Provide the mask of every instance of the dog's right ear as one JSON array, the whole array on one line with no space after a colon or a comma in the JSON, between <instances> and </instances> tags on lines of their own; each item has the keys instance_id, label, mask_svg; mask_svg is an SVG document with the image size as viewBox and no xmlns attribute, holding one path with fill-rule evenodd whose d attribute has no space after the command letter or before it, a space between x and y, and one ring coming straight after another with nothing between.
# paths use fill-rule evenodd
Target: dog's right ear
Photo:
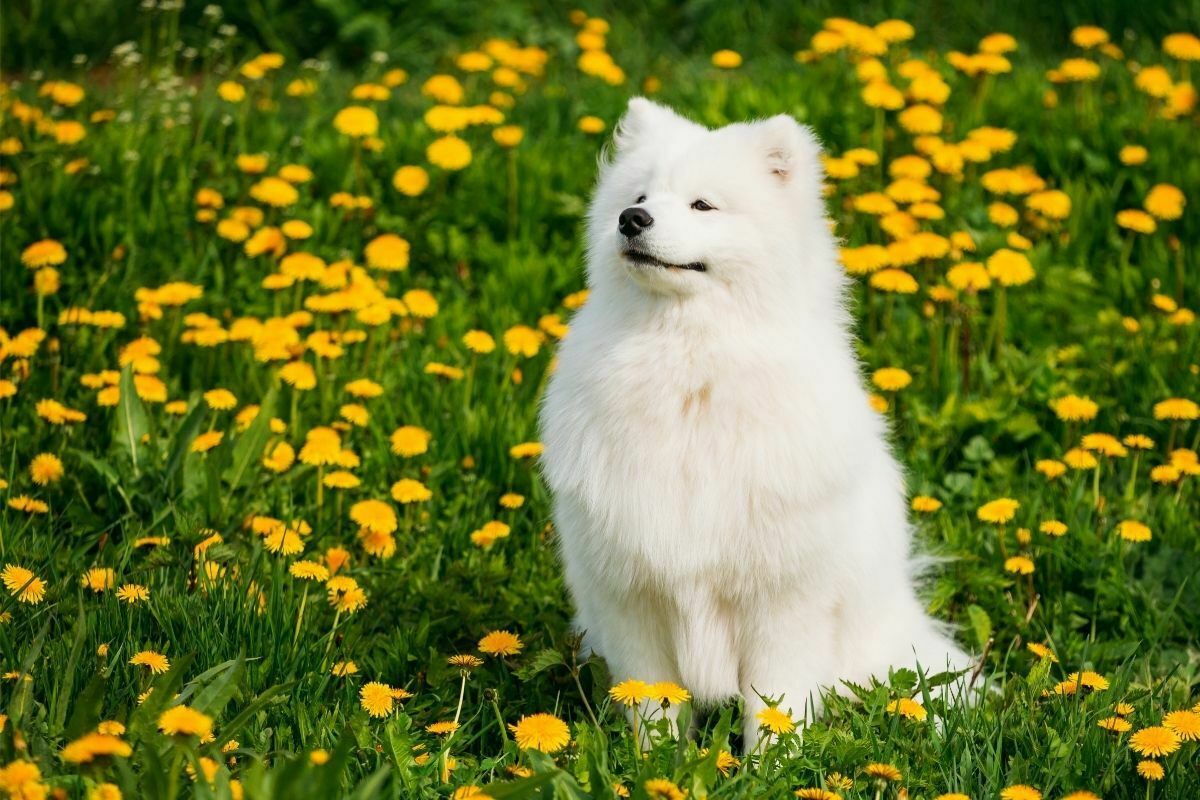
<instances>
[{"instance_id":1,"label":"dog's right ear","mask_svg":"<svg viewBox=\"0 0 1200 800\"><path fill-rule=\"evenodd\" d=\"M634 97L629 100L626 112L618 123L614 135L615 148L619 152L630 150L649 137L664 138L689 128L700 127L668 108L642 97Z\"/></svg>"}]
</instances>

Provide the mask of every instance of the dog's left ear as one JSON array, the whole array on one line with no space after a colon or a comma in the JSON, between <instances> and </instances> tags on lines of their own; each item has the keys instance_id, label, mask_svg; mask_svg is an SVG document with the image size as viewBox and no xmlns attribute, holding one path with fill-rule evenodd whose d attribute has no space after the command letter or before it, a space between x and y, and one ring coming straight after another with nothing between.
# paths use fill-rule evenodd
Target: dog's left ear
<instances>
[{"instance_id":1,"label":"dog's left ear","mask_svg":"<svg viewBox=\"0 0 1200 800\"><path fill-rule=\"evenodd\" d=\"M629 100L627 110L618 123L614 135L614 144L618 152L628 151L647 141L668 141L675 135L691 129L702 130L701 127L669 108L642 97L634 97Z\"/></svg>"},{"instance_id":2,"label":"dog's left ear","mask_svg":"<svg viewBox=\"0 0 1200 800\"><path fill-rule=\"evenodd\" d=\"M810 129L800 124L790 115L780 114L758 123L761 150L764 154L768 168L782 183L790 183L801 170L811 170L811 165L819 153L819 145Z\"/></svg>"}]
</instances>

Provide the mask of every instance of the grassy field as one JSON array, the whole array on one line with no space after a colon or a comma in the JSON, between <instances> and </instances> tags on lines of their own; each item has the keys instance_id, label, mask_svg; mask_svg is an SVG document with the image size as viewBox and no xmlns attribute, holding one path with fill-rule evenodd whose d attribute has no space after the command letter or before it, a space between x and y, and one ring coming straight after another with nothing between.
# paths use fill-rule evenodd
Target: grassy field
<instances>
[{"instance_id":1,"label":"grassy field","mask_svg":"<svg viewBox=\"0 0 1200 800\"><path fill-rule=\"evenodd\" d=\"M99 64L6 76L0 100L0 787L15 798L651 797L1073 800L1200 797L1199 422L1197 246L1196 31L1154 41L1082 27L1050 62L1000 34L962 51L938 50L904 22L832 19L787 47L660 54L626 20L564 15L525 40L473 37L420 59L433 69L381 57L354 71L248 49L211 16L211 44L176 48L175 16ZM865 374L907 469L917 537L941 561L926 585L929 605L980 658L978 704L945 705L936 686L948 678L903 672L830 701L818 720L767 719L781 735L740 742L739 708L697 709L695 736L676 739L654 715L644 754L617 696L682 701L686 687L640 686L577 650L537 463L536 404L573 310L585 301L579 232L598 158L629 96L642 91L710 125L786 111L814 127L826 145L830 211L844 244Z\"/></svg>"}]
</instances>

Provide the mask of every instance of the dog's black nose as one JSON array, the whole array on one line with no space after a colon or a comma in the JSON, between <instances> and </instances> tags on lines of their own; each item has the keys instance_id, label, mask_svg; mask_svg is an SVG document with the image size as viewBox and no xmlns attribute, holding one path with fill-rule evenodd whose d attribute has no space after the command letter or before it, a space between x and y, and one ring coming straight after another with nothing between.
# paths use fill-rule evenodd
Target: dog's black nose
<instances>
[{"instance_id":1,"label":"dog's black nose","mask_svg":"<svg viewBox=\"0 0 1200 800\"><path fill-rule=\"evenodd\" d=\"M621 212L618 225L620 233L629 239L638 235L645 229L653 225L653 217L642 207L630 207Z\"/></svg>"}]
</instances>

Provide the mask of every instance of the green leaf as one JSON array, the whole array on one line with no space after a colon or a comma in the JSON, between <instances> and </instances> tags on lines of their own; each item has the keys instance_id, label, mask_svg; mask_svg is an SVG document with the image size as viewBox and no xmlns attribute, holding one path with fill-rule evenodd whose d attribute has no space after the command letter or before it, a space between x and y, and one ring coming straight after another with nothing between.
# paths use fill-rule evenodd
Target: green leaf
<instances>
[{"instance_id":1,"label":"green leaf","mask_svg":"<svg viewBox=\"0 0 1200 800\"><path fill-rule=\"evenodd\" d=\"M343 730L325 768L318 771L318 782L313 796L320 797L333 797L339 794L341 787L341 778L351 760L356 743L352 730L347 725Z\"/></svg>"},{"instance_id":2,"label":"green leaf","mask_svg":"<svg viewBox=\"0 0 1200 800\"><path fill-rule=\"evenodd\" d=\"M412 781L413 747L415 743L412 733L412 721L405 713L399 713L387 721L384 731L385 746L393 766L397 769L400 780L406 786L411 786Z\"/></svg>"},{"instance_id":3,"label":"green leaf","mask_svg":"<svg viewBox=\"0 0 1200 800\"><path fill-rule=\"evenodd\" d=\"M88 629L87 619L82 599L80 599L78 614L72 637L72 643L65 668L57 673L58 677L51 705L51 730L57 732L64 729L67 717L67 710L74 685L76 669Z\"/></svg>"},{"instance_id":4,"label":"green leaf","mask_svg":"<svg viewBox=\"0 0 1200 800\"><path fill-rule=\"evenodd\" d=\"M16 680L8 706L7 713L14 728L24 726L26 722L26 716L33 710L33 680ZM33 665L37 662L50 626L49 620L43 626L25 654L22 660L20 672L24 675L32 675Z\"/></svg>"},{"instance_id":5,"label":"green leaf","mask_svg":"<svg viewBox=\"0 0 1200 800\"><path fill-rule=\"evenodd\" d=\"M278 391L277 387L273 387L267 394L261 403L258 413L245 432L239 436L234 447L232 464L224 474L224 478L229 488L225 498L237 490L247 476L251 466L261 458L270 433L269 424L274 414Z\"/></svg>"},{"instance_id":6,"label":"green leaf","mask_svg":"<svg viewBox=\"0 0 1200 800\"><path fill-rule=\"evenodd\" d=\"M389 768L385 765L358 784L353 794L349 795L350 800L368 800L380 796L383 783L386 779L389 773Z\"/></svg>"},{"instance_id":7,"label":"green leaf","mask_svg":"<svg viewBox=\"0 0 1200 800\"><path fill-rule=\"evenodd\" d=\"M195 657L195 653L188 653L175 660L167 674L155 678L153 690L143 703L137 707L131 716L128 727L131 737L152 740L157 736L157 720L162 711L174 702L175 695L183 685L184 677L190 669Z\"/></svg>"},{"instance_id":8,"label":"green leaf","mask_svg":"<svg viewBox=\"0 0 1200 800\"><path fill-rule=\"evenodd\" d=\"M255 714L277 696L286 692L296 685L297 680L279 684L269 688L256 697L250 704L228 723L221 728L223 737L233 738L240 729L252 719Z\"/></svg>"},{"instance_id":9,"label":"green leaf","mask_svg":"<svg viewBox=\"0 0 1200 800\"><path fill-rule=\"evenodd\" d=\"M103 670L98 669L83 690L75 697L70 718L64 732L66 739L73 740L94 729L101 720L104 696L107 688L107 676Z\"/></svg>"},{"instance_id":10,"label":"green leaf","mask_svg":"<svg viewBox=\"0 0 1200 800\"><path fill-rule=\"evenodd\" d=\"M211 716L218 716L223 710L239 687L240 682L245 670L245 659L241 656L219 666L217 677L197 694L192 704L197 709Z\"/></svg>"},{"instance_id":11,"label":"green leaf","mask_svg":"<svg viewBox=\"0 0 1200 800\"><path fill-rule=\"evenodd\" d=\"M965 459L972 462L987 462L995 459L995 453L986 438L977 435L973 437L963 449L962 453Z\"/></svg>"},{"instance_id":12,"label":"green leaf","mask_svg":"<svg viewBox=\"0 0 1200 800\"><path fill-rule=\"evenodd\" d=\"M534 796L533 792L550 784L557 776L557 772L543 772L527 778L510 782L506 782L489 785L486 790L487 796L499 800L505 800L511 798L526 798Z\"/></svg>"},{"instance_id":13,"label":"green leaf","mask_svg":"<svg viewBox=\"0 0 1200 800\"><path fill-rule=\"evenodd\" d=\"M552 667L565 664L562 654L556 650L548 648L540 651L523 667L516 673L520 680L527 681L536 675Z\"/></svg>"},{"instance_id":14,"label":"green leaf","mask_svg":"<svg viewBox=\"0 0 1200 800\"><path fill-rule=\"evenodd\" d=\"M120 476L117 470L107 461L100 459L85 451L72 448L67 451L75 458L89 466L108 483L114 487L120 487Z\"/></svg>"},{"instance_id":15,"label":"green leaf","mask_svg":"<svg viewBox=\"0 0 1200 800\"><path fill-rule=\"evenodd\" d=\"M127 365L122 372L119 386L120 390L120 397L117 407L113 442L116 447L130 458L135 476L140 474L143 459L139 453L143 437L150 432L149 420L145 408L137 394L131 366Z\"/></svg>"},{"instance_id":16,"label":"green leaf","mask_svg":"<svg viewBox=\"0 0 1200 800\"><path fill-rule=\"evenodd\" d=\"M173 439L165 468L162 477L163 485L167 486L182 465L192 443L198 434L207 411L206 403L198 402L181 424Z\"/></svg>"},{"instance_id":17,"label":"green leaf","mask_svg":"<svg viewBox=\"0 0 1200 800\"><path fill-rule=\"evenodd\" d=\"M1025 681L1032 691L1033 696L1040 696L1040 691L1046 683L1053 663L1050 658L1040 658L1036 664L1032 667Z\"/></svg>"},{"instance_id":18,"label":"green leaf","mask_svg":"<svg viewBox=\"0 0 1200 800\"><path fill-rule=\"evenodd\" d=\"M1026 412L1016 414L1005 423L1005 431L1017 441L1022 442L1041 432L1041 428L1035 415Z\"/></svg>"},{"instance_id":19,"label":"green leaf","mask_svg":"<svg viewBox=\"0 0 1200 800\"><path fill-rule=\"evenodd\" d=\"M992 635L993 628L991 620L986 611L977 605L972 604L967 607L967 612L978 646L981 651L985 648Z\"/></svg>"}]
</instances>

